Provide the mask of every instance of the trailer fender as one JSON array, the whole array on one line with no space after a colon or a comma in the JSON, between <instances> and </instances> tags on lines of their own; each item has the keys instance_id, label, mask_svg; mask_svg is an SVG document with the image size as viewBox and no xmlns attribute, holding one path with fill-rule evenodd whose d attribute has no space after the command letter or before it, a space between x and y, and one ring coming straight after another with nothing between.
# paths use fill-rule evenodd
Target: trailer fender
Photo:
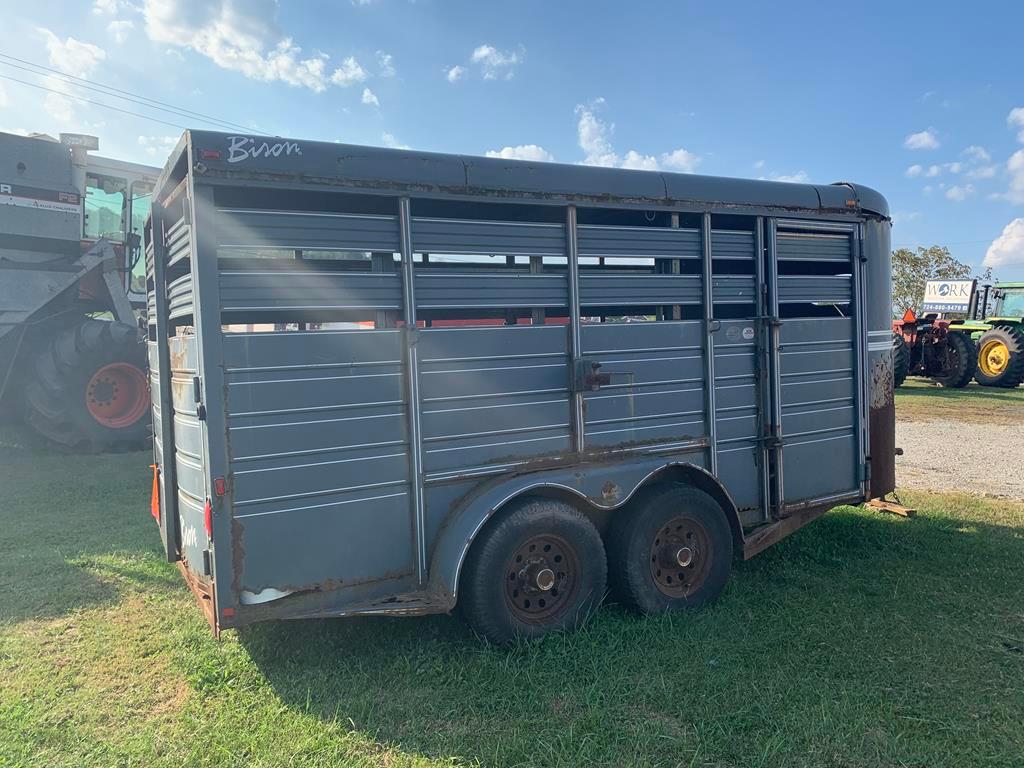
<instances>
[{"instance_id":1,"label":"trailer fender","mask_svg":"<svg viewBox=\"0 0 1024 768\"><path fill-rule=\"evenodd\" d=\"M720 481L703 468L693 463L660 459L640 459L588 470L580 466L524 472L511 477L506 476L483 482L466 494L453 508L439 533L430 562L430 591L454 607L457 598L458 582L464 561L476 537L487 522L510 502L525 495L536 494L562 499L585 510L610 511L623 507L644 485L661 480L673 480L692 484L715 498L725 512L737 546L742 549L742 529L737 508Z\"/></svg>"}]
</instances>

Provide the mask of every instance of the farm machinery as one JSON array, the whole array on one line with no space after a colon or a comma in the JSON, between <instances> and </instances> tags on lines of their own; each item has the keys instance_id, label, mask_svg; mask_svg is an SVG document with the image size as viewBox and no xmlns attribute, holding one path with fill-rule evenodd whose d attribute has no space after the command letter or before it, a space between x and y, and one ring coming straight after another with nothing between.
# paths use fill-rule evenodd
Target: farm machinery
<instances>
[{"instance_id":1,"label":"farm machinery","mask_svg":"<svg viewBox=\"0 0 1024 768\"><path fill-rule=\"evenodd\" d=\"M960 388L966 386L975 375L977 364L977 352L970 333L957 330L949 320L940 319L938 315L930 313L918 318L912 310L907 310L903 317L893 323L893 355L894 383L898 388L908 375L928 377L944 387Z\"/></svg>"},{"instance_id":2,"label":"farm machinery","mask_svg":"<svg viewBox=\"0 0 1024 768\"><path fill-rule=\"evenodd\" d=\"M924 313L920 318L911 309L893 324L893 356L895 385L900 386L908 374L931 378L942 386L963 387L973 379L983 386L1013 388L1024 382L1024 283L999 283L978 287L973 280L958 281L928 281L923 307ZM947 312L963 314L964 318L946 319L941 315Z\"/></svg>"},{"instance_id":3,"label":"farm machinery","mask_svg":"<svg viewBox=\"0 0 1024 768\"><path fill-rule=\"evenodd\" d=\"M145 265L141 253L140 236L158 169L88 154L99 147L96 137L62 133L59 141L44 135L24 136L0 133L0 414L23 420L52 446L71 451L105 451L141 446L149 434L149 391L145 352L136 313L145 309Z\"/></svg>"},{"instance_id":4,"label":"farm machinery","mask_svg":"<svg viewBox=\"0 0 1024 768\"><path fill-rule=\"evenodd\" d=\"M954 321L953 325L965 332L970 332L978 349L978 362L975 380L983 386L1014 388L1024 382L1024 283L1013 283L999 283L984 286L976 290L966 321Z\"/></svg>"}]
</instances>

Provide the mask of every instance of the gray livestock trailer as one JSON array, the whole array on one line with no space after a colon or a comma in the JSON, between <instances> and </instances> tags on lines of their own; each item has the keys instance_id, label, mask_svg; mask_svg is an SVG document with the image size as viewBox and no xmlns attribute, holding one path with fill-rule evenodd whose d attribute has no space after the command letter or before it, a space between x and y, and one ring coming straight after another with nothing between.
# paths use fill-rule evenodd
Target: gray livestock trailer
<instances>
[{"instance_id":1,"label":"gray livestock trailer","mask_svg":"<svg viewBox=\"0 0 1024 768\"><path fill-rule=\"evenodd\" d=\"M750 557L835 506L881 496L894 488L894 430L888 209L883 196L862 186L793 184L502 160L195 131L185 132L159 179L146 244L155 464L153 506L169 560L177 561L215 631L266 619L448 612L458 603L477 632L499 642L575 625L590 614L610 588L617 600L645 614L701 605L721 593L734 556Z\"/></svg>"}]
</instances>

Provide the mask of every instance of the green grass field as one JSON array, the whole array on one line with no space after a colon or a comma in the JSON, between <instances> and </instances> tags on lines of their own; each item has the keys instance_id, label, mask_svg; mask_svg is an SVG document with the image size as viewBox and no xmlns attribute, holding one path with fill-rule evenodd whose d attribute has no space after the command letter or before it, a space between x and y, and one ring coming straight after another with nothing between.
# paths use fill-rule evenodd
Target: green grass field
<instances>
[{"instance_id":1,"label":"green grass field","mask_svg":"<svg viewBox=\"0 0 1024 768\"><path fill-rule=\"evenodd\" d=\"M8 441L0 460L0 766L455 766L1014 766L1024 765L1024 506L955 496L905 495L921 512L911 520L842 507L749 563L738 564L722 601L700 613L642 620L606 605L586 630L510 650L484 646L455 618L334 620L261 625L214 640L175 569L163 561L148 504L148 456L57 457L19 450Z\"/></svg>"},{"instance_id":2,"label":"green grass field","mask_svg":"<svg viewBox=\"0 0 1024 768\"><path fill-rule=\"evenodd\" d=\"M940 387L927 379L911 377L896 392L896 404L899 418L910 420L933 419L951 419L970 423L1018 421L1024 424L1024 387L1005 389L981 386L974 382L961 389L948 389Z\"/></svg>"}]
</instances>

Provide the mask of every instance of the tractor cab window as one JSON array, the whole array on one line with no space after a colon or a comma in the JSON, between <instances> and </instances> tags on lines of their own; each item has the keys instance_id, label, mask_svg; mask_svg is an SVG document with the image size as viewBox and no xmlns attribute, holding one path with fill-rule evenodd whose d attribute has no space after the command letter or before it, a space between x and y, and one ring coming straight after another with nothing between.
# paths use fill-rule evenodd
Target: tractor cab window
<instances>
[{"instance_id":1,"label":"tractor cab window","mask_svg":"<svg viewBox=\"0 0 1024 768\"><path fill-rule=\"evenodd\" d=\"M1003 289L1001 292L1003 295L996 309L995 314L999 316L1010 317L1024 316L1024 288L1018 288L1014 289Z\"/></svg>"},{"instance_id":2,"label":"tractor cab window","mask_svg":"<svg viewBox=\"0 0 1024 768\"><path fill-rule=\"evenodd\" d=\"M124 242L126 216L128 209L127 184L125 179L105 175L87 174L86 181L85 212L83 232L85 239L93 240L105 237L114 242Z\"/></svg>"},{"instance_id":3,"label":"tractor cab window","mask_svg":"<svg viewBox=\"0 0 1024 768\"><path fill-rule=\"evenodd\" d=\"M142 248L143 232L146 220L150 215L153 187L153 183L137 181L131 184L130 215L130 231L127 240L126 257L130 278L129 291L133 293L146 293L145 261Z\"/></svg>"}]
</instances>

